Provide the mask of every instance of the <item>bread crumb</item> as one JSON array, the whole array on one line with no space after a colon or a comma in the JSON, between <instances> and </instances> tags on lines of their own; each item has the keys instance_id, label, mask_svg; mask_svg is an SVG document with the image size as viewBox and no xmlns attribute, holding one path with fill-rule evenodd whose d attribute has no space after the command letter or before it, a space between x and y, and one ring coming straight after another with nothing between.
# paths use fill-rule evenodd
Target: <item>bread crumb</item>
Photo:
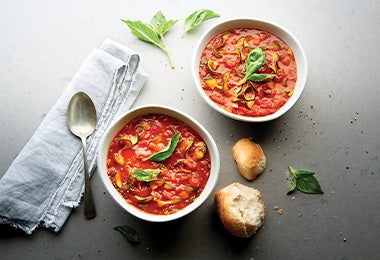
<instances>
[{"instance_id":1,"label":"bread crumb","mask_svg":"<svg viewBox=\"0 0 380 260\"><path fill-rule=\"evenodd\" d=\"M273 208L276 212L277 211L278 214L281 215L283 214L283 209L281 209L278 205L274 205Z\"/></svg>"}]
</instances>

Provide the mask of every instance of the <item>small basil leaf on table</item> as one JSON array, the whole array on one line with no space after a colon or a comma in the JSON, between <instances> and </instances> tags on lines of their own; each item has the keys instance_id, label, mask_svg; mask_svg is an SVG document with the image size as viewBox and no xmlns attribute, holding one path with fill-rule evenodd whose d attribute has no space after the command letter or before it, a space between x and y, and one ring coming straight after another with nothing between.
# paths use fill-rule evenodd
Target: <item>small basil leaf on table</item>
<instances>
[{"instance_id":1,"label":"small basil leaf on table","mask_svg":"<svg viewBox=\"0 0 380 260\"><path fill-rule=\"evenodd\" d=\"M146 159L152 160L158 162L164 161L165 159L169 158L174 151L179 141L180 135L182 134L178 133L175 133L170 140L168 144L165 148L158 152L153 154L149 157Z\"/></svg>"},{"instance_id":2,"label":"small basil leaf on table","mask_svg":"<svg viewBox=\"0 0 380 260\"><path fill-rule=\"evenodd\" d=\"M114 226L116 227L112 228L118 231L129 241L135 243L141 243L141 241L137 232L131 227L127 225L122 225L124 226Z\"/></svg>"},{"instance_id":3,"label":"small basil leaf on table","mask_svg":"<svg viewBox=\"0 0 380 260\"><path fill-rule=\"evenodd\" d=\"M291 181L289 189L287 194L289 194L295 190L296 189L304 193L311 194L323 194L323 192L318 181L315 177L314 174L316 173L306 170L296 170L289 166L289 170L291 174Z\"/></svg>"},{"instance_id":4,"label":"small basil leaf on table","mask_svg":"<svg viewBox=\"0 0 380 260\"><path fill-rule=\"evenodd\" d=\"M199 10L198 10L189 15L185 20L184 25L184 30L182 35L181 38L186 34L186 32L190 31L196 28L197 27L204 21L213 18L221 16L211 10L207 9L201 9Z\"/></svg>"}]
</instances>

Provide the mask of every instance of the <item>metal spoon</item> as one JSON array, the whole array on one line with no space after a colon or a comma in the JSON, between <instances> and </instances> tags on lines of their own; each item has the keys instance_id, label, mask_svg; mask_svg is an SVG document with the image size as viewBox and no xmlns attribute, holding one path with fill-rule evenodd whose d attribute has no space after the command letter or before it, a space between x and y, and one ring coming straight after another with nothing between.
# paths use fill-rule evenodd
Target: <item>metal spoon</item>
<instances>
[{"instance_id":1,"label":"metal spoon","mask_svg":"<svg viewBox=\"0 0 380 260\"><path fill-rule=\"evenodd\" d=\"M86 141L87 137L92 134L96 127L96 111L94 105L92 101L88 95L82 92L77 92L71 99L68 108L67 113L68 125L72 133L77 136L81 138L83 146L84 166L85 187L84 192L84 213L86 218L89 219L96 217L96 212L91 187L88 170L87 156Z\"/></svg>"}]
</instances>

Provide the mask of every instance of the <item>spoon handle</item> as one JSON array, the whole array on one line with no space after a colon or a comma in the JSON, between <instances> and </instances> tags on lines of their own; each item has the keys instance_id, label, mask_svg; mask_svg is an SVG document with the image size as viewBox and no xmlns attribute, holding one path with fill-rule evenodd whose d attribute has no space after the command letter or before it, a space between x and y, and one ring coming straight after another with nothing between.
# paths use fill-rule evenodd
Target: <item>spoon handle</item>
<instances>
[{"instance_id":1,"label":"spoon handle","mask_svg":"<svg viewBox=\"0 0 380 260\"><path fill-rule=\"evenodd\" d=\"M87 154L86 143L86 139L85 137L80 139L82 139L83 148L84 166L84 179L85 183L84 192L84 212L85 216L87 219L91 219L95 217L96 215L96 211L92 193L91 185L89 175L88 169Z\"/></svg>"}]
</instances>

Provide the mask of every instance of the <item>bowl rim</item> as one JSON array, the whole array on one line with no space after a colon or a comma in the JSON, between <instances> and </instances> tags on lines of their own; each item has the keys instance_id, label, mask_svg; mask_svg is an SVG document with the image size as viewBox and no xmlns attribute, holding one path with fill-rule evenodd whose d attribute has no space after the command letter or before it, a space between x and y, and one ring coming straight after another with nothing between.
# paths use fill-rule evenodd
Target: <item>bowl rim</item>
<instances>
[{"instance_id":1,"label":"bowl rim","mask_svg":"<svg viewBox=\"0 0 380 260\"><path fill-rule=\"evenodd\" d=\"M135 217L152 222L165 222L177 219L189 214L202 205L213 191L218 181L220 169L220 157L218 148L213 138L206 128L195 119L189 115L175 108L164 105L149 104L140 106L123 113L112 122L103 135L99 143L97 158L97 171L107 191L115 202L123 209ZM168 215L156 215L144 212L129 204L125 200L117 190L113 186L106 172L106 153L108 150L110 142L117 132L127 123L139 116L152 113L163 114L171 116L185 123L190 126L202 137L209 149L211 160L211 166L210 175L205 187L201 194L189 205L175 213Z\"/></svg>"},{"instance_id":2,"label":"bowl rim","mask_svg":"<svg viewBox=\"0 0 380 260\"><path fill-rule=\"evenodd\" d=\"M208 105L220 113L228 117L239 121L252 122L264 122L276 119L284 114L292 108L296 104L304 90L307 80L307 74L308 68L307 59L303 48L298 39L286 28L270 21L261 19L242 17L235 17L222 20L215 24L206 31L202 35L195 45L191 61L191 67L193 79L196 85L198 92ZM218 33L237 27L254 28L267 31L277 36L287 43L292 50L296 59L297 69L297 80L293 95L289 99L281 108L274 113L265 116L255 117L251 117L239 115L229 112L219 106L211 100L203 90L199 81L199 63L201 54L204 48L211 38Z\"/></svg>"}]
</instances>

